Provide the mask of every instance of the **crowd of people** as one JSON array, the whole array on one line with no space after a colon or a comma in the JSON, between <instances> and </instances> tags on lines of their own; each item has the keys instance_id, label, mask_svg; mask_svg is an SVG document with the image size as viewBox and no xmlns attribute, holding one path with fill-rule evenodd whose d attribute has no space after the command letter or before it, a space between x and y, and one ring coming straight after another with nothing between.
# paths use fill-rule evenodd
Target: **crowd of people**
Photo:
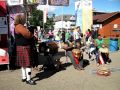
<instances>
[{"instance_id":1,"label":"crowd of people","mask_svg":"<svg viewBox=\"0 0 120 90\"><path fill-rule=\"evenodd\" d=\"M96 63L98 67L101 63L102 64L110 63L111 61L109 57L109 52L107 47L104 43L104 41L102 37L96 33L96 31L88 29L86 32L86 34L84 36L81 32L80 27L76 27L72 32L68 30L60 31L59 31L56 33L55 33L50 30L46 35L43 30L37 30L37 28L33 27L28 28L28 27L25 26L25 15L21 14L20 14L15 17L15 19L14 23L15 29L14 34L16 50L16 65L20 67L21 67L22 77L22 82L26 82L28 84L33 85L37 84L31 78L31 68L37 68L38 66L38 51L36 47L36 45L41 43L43 38L44 39L47 35L47 39L56 43L57 43L58 47L64 49L66 53L66 56L69 57L75 69L80 70L84 70L83 60L84 58L83 52L84 52L89 55L89 60L96 60ZM57 50L52 50L55 51ZM57 49L56 47L55 49ZM102 60L101 58L102 56Z\"/></svg>"}]
</instances>

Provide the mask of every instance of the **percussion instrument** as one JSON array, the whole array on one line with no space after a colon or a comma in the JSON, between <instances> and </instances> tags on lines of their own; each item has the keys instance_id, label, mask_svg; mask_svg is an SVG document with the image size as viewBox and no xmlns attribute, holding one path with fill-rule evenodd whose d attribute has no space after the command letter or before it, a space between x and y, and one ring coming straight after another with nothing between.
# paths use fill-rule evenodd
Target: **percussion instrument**
<instances>
[{"instance_id":1,"label":"percussion instrument","mask_svg":"<svg viewBox=\"0 0 120 90\"><path fill-rule=\"evenodd\" d=\"M104 47L106 48L100 48L99 51L100 52L99 59L99 64L106 64L106 63L109 59L109 52L108 48Z\"/></svg>"},{"instance_id":2,"label":"percussion instrument","mask_svg":"<svg viewBox=\"0 0 120 90\"><path fill-rule=\"evenodd\" d=\"M73 49L72 52L73 57L77 65L78 63L79 65L81 58L82 60L82 52L78 49Z\"/></svg>"},{"instance_id":3,"label":"percussion instrument","mask_svg":"<svg viewBox=\"0 0 120 90\"><path fill-rule=\"evenodd\" d=\"M73 49L72 52L76 58L77 56L78 60L81 56L81 51L78 49Z\"/></svg>"},{"instance_id":4,"label":"percussion instrument","mask_svg":"<svg viewBox=\"0 0 120 90\"><path fill-rule=\"evenodd\" d=\"M111 74L110 70L105 67L101 66L103 67L101 67L97 70L97 74L101 76L109 76Z\"/></svg>"}]
</instances>

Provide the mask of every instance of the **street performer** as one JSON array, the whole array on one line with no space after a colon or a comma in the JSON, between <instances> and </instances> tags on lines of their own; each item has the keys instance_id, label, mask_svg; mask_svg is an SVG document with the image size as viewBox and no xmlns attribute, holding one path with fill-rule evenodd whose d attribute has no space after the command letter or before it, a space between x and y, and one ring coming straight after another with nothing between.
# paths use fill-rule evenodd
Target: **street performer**
<instances>
[{"instance_id":1,"label":"street performer","mask_svg":"<svg viewBox=\"0 0 120 90\"><path fill-rule=\"evenodd\" d=\"M76 46L74 46L74 42L65 42L65 45L64 43L63 49L67 50L66 51L66 54L70 59L75 69L80 70L84 70L83 65L82 56L83 58L82 51L80 51L80 45L77 41Z\"/></svg>"},{"instance_id":2,"label":"street performer","mask_svg":"<svg viewBox=\"0 0 120 90\"><path fill-rule=\"evenodd\" d=\"M28 28L24 26L25 22L26 22L26 18L24 14L18 14L15 18L14 24L15 26L15 35L16 51L17 56L16 60L17 58L16 63L16 65L21 67L22 73L22 82L25 82L25 80L27 84L33 85L37 84L32 80L31 79L31 65L32 67L31 56L32 56L30 46L31 40L29 40L33 37L33 33L32 33L27 29Z\"/></svg>"}]
</instances>

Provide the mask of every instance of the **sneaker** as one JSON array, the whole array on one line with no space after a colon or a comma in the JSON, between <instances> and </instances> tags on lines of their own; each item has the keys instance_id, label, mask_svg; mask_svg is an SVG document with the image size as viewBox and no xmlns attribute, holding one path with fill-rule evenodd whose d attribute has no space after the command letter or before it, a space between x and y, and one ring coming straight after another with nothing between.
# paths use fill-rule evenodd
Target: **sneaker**
<instances>
[{"instance_id":1,"label":"sneaker","mask_svg":"<svg viewBox=\"0 0 120 90\"><path fill-rule=\"evenodd\" d=\"M27 83L25 84L36 85L35 81L31 80L25 82Z\"/></svg>"},{"instance_id":2,"label":"sneaker","mask_svg":"<svg viewBox=\"0 0 120 90\"><path fill-rule=\"evenodd\" d=\"M22 82L25 82L26 80L27 79L22 79Z\"/></svg>"}]
</instances>

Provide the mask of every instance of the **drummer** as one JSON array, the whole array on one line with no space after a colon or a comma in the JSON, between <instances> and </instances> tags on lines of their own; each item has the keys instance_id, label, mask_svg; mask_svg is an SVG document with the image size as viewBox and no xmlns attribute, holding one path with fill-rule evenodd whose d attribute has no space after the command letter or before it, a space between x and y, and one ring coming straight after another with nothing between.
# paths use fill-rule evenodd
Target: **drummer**
<instances>
[{"instance_id":1,"label":"drummer","mask_svg":"<svg viewBox=\"0 0 120 90\"><path fill-rule=\"evenodd\" d=\"M80 47L80 44L76 43L76 47L74 47L74 42L65 42L64 46L63 46L63 49L65 49L66 50L66 54L69 57L75 69L77 69L77 70L84 70L82 63L81 64L79 60L77 60L77 64L74 55L73 55L73 52L74 52L75 48L77 49L77 52L79 49L77 49L78 48ZM81 56L78 56L81 57ZM82 55L80 54L80 55Z\"/></svg>"},{"instance_id":2,"label":"drummer","mask_svg":"<svg viewBox=\"0 0 120 90\"><path fill-rule=\"evenodd\" d=\"M99 34L97 39L95 39L96 52L95 50L96 60L97 66L99 66L99 60L98 62L99 56L99 49L103 47L102 46L104 42L104 41L100 34Z\"/></svg>"}]
</instances>

